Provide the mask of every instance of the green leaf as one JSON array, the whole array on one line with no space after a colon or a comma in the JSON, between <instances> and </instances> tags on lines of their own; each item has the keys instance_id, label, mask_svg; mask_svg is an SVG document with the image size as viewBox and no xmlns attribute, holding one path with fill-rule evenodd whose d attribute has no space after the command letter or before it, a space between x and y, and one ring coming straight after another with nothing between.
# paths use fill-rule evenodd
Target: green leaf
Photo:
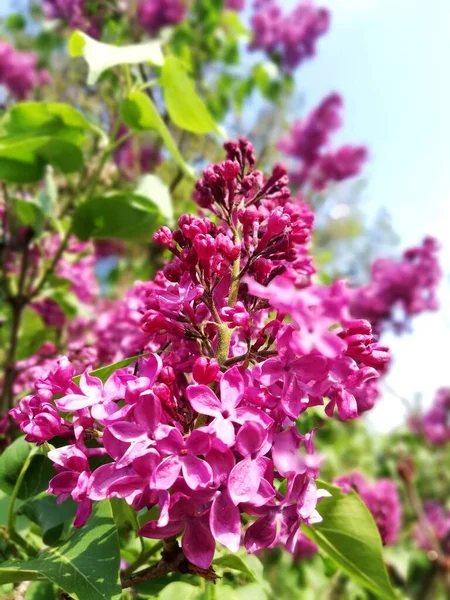
<instances>
[{"instance_id":1,"label":"green leaf","mask_svg":"<svg viewBox=\"0 0 450 600\"><path fill-rule=\"evenodd\" d=\"M36 235L39 235L43 230L45 218L42 210L38 203L32 200L28 200L20 198L12 198L10 202L10 207L9 222L13 235L17 234L20 228L25 227L31 228Z\"/></svg>"},{"instance_id":2,"label":"green leaf","mask_svg":"<svg viewBox=\"0 0 450 600\"><path fill-rule=\"evenodd\" d=\"M164 61L160 41L154 40L140 44L123 46L117 46L103 43L96 40L81 31L77 30L72 35L69 41L69 54L73 57L83 57L87 62L89 69L87 83L90 85L95 84L102 73L107 70L118 65L129 64L149 63L160 67Z\"/></svg>"},{"instance_id":3,"label":"green leaf","mask_svg":"<svg viewBox=\"0 0 450 600\"><path fill-rule=\"evenodd\" d=\"M84 140L86 131L94 128L81 113L69 105L49 102L24 102L16 105L9 110L0 121L0 127L2 134L0 138L0 178L11 182L24 183L31 183L44 178L46 166L50 164L65 173L74 172L80 170L83 164L83 157L80 147Z\"/></svg>"},{"instance_id":4,"label":"green leaf","mask_svg":"<svg viewBox=\"0 0 450 600\"><path fill-rule=\"evenodd\" d=\"M118 498L111 498L110 502L111 504L114 519L118 531L127 531L132 530L137 532L139 528L139 524L136 511L134 511L124 499Z\"/></svg>"},{"instance_id":5,"label":"green leaf","mask_svg":"<svg viewBox=\"0 0 450 600\"><path fill-rule=\"evenodd\" d=\"M160 212L165 218L169 225L173 225L174 219L174 214L172 200L168 186L157 176L152 174L151 174L144 174L139 180L135 193L148 198L157 206Z\"/></svg>"},{"instance_id":6,"label":"green leaf","mask_svg":"<svg viewBox=\"0 0 450 600\"><path fill-rule=\"evenodd\" d=\"M42 537L44 544L52 546L58 543L66 525L73 522L77 507L76 503L70 498L66 500L62 503L58 505L56 496L50 495L45 491L37 496L21 504L18 510L18 514L25 516L40 527Z\"/></svg>"},{"instance_id":7,"label":"green leaf","mask_svg":"<svg viewBox=\"0 0 450 600\"><path fill-rule=\"evenodd\" d=\"M26 442L24 436L23 436L16 439L11 445L6 448L0 456L0 489L4 491L7 494L11 494L13 491L18 477L27 458L33 447L33 445L28 442Z\"/></svg>"},{"instance_id":8,"label":"green leaf","mask_svg":"<svg viewBox=\"0 0 450 600\"><path fill-rule=\"evenodd\" d=\"M19 563L8 561L6 562L0 563L0 584L11 583L19 583L23 581L33 581L39 578L39 574L35 565L32 569L27 562Z\"/></svg>"},{"instance_id":9,"label":"green leaf","mask_svg":"<svg viewBox=\"0 0 450 600\"><path fill-rule=\"evenodd\" d=\"M73 535L62 545L56 548L49 548L36 559L22 562L10 562L0 564L0 583L16 582L36 579L39 575L45 577L54 583L76 600L120 600L121 588L119 575L120 557L119 542L109 502L103 501L94 506L93 513L83 528L74 531Z\"/></svg>"},{"instance_id":10,"label":"green leaf","mask_svg":"<svg viewBox=\"0 0 450 600\"><path fill-rule=\"evenodd\" d=\"M201 594L201 589L198 587L187 583L181 582L173 582L168 585L160 592L158 596L158 600L194 600L197 596Z\"/></svg>"},{"instance_id":11,"label":"green leaf","mask_svg":"<svg viewBox=\"0 0 450 600\"><path fill-rule=\"evenodd\" d=\"M132 91L122 103L120 109L120 116L124 123L131 129L137 131L146 131L151 130L155 131L160 135L173 158L187 176L195 179L192 169L186 164L176 145L171 134L151 99L144 92L138 91Z\"/></svg>"},{"instance_id":12,"label":"green leaf","mask_svg":"<svg viewBox=\"0 0 450 600\"><path fill-rule=\"evenodd\" d=\"M89 372L90 375L97 377L104 382L109 378L112 373L121 368L127 367L136 361L143 356L146 356L146 353L141 355L136 355L98 369ZM78 384L80 379L80 375L73 377L73 381Z\"/></svg>"},{"instance_id":13,"label":"green leaf","mask_svg":"<svg viewBox=\"0 0 450 600\"><path fill-rule=\"evenodd\" d=\"M313 526L303 528L304 533L320 547L327 555L331 557L342 570L359 584L365 587L385 600L395 599L396 595L391 585L383 559L383 553L381 540L377 527L369 510L357 494L353 491L343 496L340 489L318 480L318 487L327 490L332 494L330 498L323 499L317 508L324 521Z\"/></svg>"},{"instance_id":14,"label":"green leaf","mask_svg":"<svg viewBox=\"0 0 450 600\"><path fill-rule=\"evenodd\" d=\"M254 580L257 581L257 576L253 570L249 568L242 558L235 554L227 554L218 558L213 561L213 565L216 566L228 568L239 571L249 576Z\"/></svg>"},{"instance_id":15,"label":"green leaf","mask_svg":"<svg viewBox=\"0 0 450 600\"><path fill-rule=\"evenodd\" d=\"M51 582L45 581L40 581L36 582L33 582L28 588L24 596L25 600L56 600L56 594L54 586Z\"/></svg>"},{"instance_id":16,"label":"green leaf","mask_svg":"<svg viewBox=\"0 0 450 600\"><path fill-rule=\"evenodd\" d=\"M197 94L193 83L187 73L183 62L174 56L170 56L166 58L163 66L161 76L161 82L164 92L164 97L168 112L173 122L179 127L193 133L202 134L208 133L214 131L223 137L223 133L218 126L210 114L206 106Z\"/></svg>"},{"instance_id":17,"label":"green leaf","mask_svg":"<svg viewBox=\"0 0 450 600\"><path fill-rule=\"evenodd\" d=\"M154 232L161 223L161 216L155 204L147 198L136 194L120 193L108 196L93 198L83 203L76 209L73 220L73 230L79 239L86 240L91 238L100 239L142 240L150 240Z\"/></svg>"},{"instance_id":18,"label":"green leaf","mask_svg":"<svg viewBox=\"0 0 450 600\"><path fill-rule=\"evenodd\" d=\"M33 310L28 308L24 310L20 326L16 357L19 360L24 360L36 352L49 337L51 337L52 331L44 323L41 317Z\"/></svg>"},{"instance_id":19,"label":"green leaf","mask_svg":"<svg viewBox=\"0 0 450 600\"><path fill-rule=\"evenodd\" d=\"M23 102L15 105L4 115L0 122L0 126L6 135L28 134L32 132L36 134L50 134L55 133L64 128L78 130L80 134L90 129L95 129L93 125L77 110L68 104L52 102Z\"/></svg>"}]
</instances>

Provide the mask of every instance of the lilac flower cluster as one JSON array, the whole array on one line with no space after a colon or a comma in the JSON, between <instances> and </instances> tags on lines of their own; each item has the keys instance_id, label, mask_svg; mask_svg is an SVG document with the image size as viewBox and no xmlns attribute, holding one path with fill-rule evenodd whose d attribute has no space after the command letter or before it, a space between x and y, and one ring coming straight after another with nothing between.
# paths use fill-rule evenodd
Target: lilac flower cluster
<instances>
[{"instance_id":1,"label":"lilac flower cluster","mask_svg":"<svg viewBox=\"0 0 450 600\"><path fill-rule=\"evenodd\" d=\"M97 3L87 0L43 0L42 6L45 17L49 19L56 19L61 20L67 23L71 29L79 29L96 38L100 37L102 28L101 3Z\"/></svg>"},{"instance_id":2,"label":"lilac flower cluster","mask_svg":"<svg viewBox=\"0 0 450 600\"><path fill-rule=\"evenodd\" d=\"M405 251L401 260L381 259L374 261L371 271L371 279L370 283L354 290L351 303L351 311L354 316L364 318L370 321L375 331L380 334L384 328L391 327L400 332L407 328L410 318L425 311L438 309L437 289L442 275L437 256L439 245L433 237L426 237L420 246L410 248Z\"/></svg>"},{"instance_id":3,"label":"lilac flower cluster","mask_svg":"<svg viewBox=\"0 0 450 600\"><path fill-rule=\"evenodd\" d=\"M434 501L430 500L424 503L425 516L437 540L440 544L444 553L450 556L450 511L446 510L442 505ZM417 524L415 531L415 538L419 547L427 551L433 550L423 526Z\"/></svg>"},{"instance_id":4,"label":"lilac flower cluster","mask_svg":"<svg viewBox=\"0 0 450 600\"><path fill-rule=\"evenodd\" d=\"M344 145L336 149L330 149L330 139L333 132L340 128L342 123L340 113L343 103L341 96L335 93L330 93L305 119L295 121L289 134L280 140L279 147L284 153L294 159L295 165L290 173L292 181L301 186L308 184L315 190L323 190L331 182L339 182L359 174L367 158L367 149L363 146Z\"/></svg>"},{"instance_id":5,"label":"lilac flower cluster","mask_svg":"<svg viewBox=\"0 0 450 600\"><path fill-rule=\"evenodd\" d=\"M19 100L23 100L28 97L34 88L50 83L50 76L47 70L39 70L38 65L38 56L33 52L27 52L17 51L8 43L0 40L0 85L4 85L13 96Z\"/></svg>"},{"instance_id":6,"label":"lilac flower cluster","mask_svg":"<svg viewBox=\"0 0 450 600\"><path fill-rule=\"evenodd\" d=\"M302 1L288 14L284 14L277 0L256 0L255 5L255 11L251 19L251 24L253 31L253 39L250 46L251 50L262 50L271 54L279 54L282 66L288 70L293 70L306 60L315 56L317 40L328 31L330 20L329 11L323 8L316 8L310 0Z\"/></svg>"},{"instance_id":7,"label":"lilac flower cluster","mask_svg":"<svg viewBox=\"0 0 450 600\"><path fill-rule=\"evenodd\" d=\"M344 493L348 493L352 489L356 491L367 506L372 514L379 530L384 545L389 545L395 543L399 534L401 523L401 506L397 490L393 481L388 479L378 479L371 486L361 473L355 472L354 473L336 478L334 482L337 486L341 487Z\"/></svg>"},{"instance_id":8,"label":"lilac flower cluster","mask_svg":"<svg viewBox=\"0 0 450 600\"><path fill-rule=\"evenodd\" d=\"M53 372L36 382L34 392L20 401L11 413L29 440L40 444L57 436L67 439L68 445L48 453L58 472L48 487L62 501L70 495L79 505L75 525L80 527L90 515L92 502L113 497L123 498L136 510L158 506L159 516L143 525L141 535L160 540L182 533L182 548L189 562L206 569L213 559L216 541L235 552L242 542L250 553L281 544L298 556L310 551L299 526L320 521L318 501L327 494L315 485L321 459L314 452L313 431L301 436L295 423L309 407L326 404L325 414L346 419L359 416L357 390L366 382L376 378L389 360L387 349L375 341L369 322L349 318L350 293L342 281L326 287L310 283L314 270L308 248L314 216L305 204L292 204L285 169L277 164L268 178L255 168L254 148L245 140L226 143L226 161L207 168L195 188L194 197L204 213L210 211L216 220L182 214L175 232L164 226L153 236L173 257L151 283L139 285L136 291L136 334L150 353L133 368L117 370L105 383L85 372L77 383L73 382L74 366L62 358ZM240 521L243 512L254 519L245 529ZM105 344L120 345L120 335ZM94 468L92 458L105 463Z\"/></svg>"},{"instance_id":9,"label":"lilac flower cluster","mask_svg":"<svg viewBox=\"0 0 450 600\"><path fill-rule=\"evenodd\" d=\"M138 23L147 31L152 34L157 34L159 30L166 26L175 25L181 22L184 17L186 8L182 0L140 0L138 5L137 18Z\"/></svg>"}]
</instances>

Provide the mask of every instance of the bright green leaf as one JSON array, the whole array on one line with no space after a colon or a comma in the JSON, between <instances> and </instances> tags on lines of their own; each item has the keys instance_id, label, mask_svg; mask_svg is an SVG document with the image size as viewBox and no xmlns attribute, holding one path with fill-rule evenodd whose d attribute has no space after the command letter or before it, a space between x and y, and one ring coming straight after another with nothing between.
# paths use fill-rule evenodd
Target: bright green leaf
<instances>
[{"instance_id":1,"label":"bright green leaf","mask_svg":"<svg viewBox=\"0 0 450 600\"><path fill-rule=\"evenodd\" d=\"M116 46L100 42L94 39L82 32L77 30L72 35L69 41L69 54L73 57L83 57L86 61L89 67L89 71L87 83L91 85L95 83L103 72L118 65L129 64L149 63L158 66L163 65L164 59L161 48L161 42L157 40L146 42L141 44L122 46Z\"/></svg>"},{"instance_id":2,"label":"bright green leaf","mask_svg":"<svg viewBox=\"0 0 450 600\"><path fill-rule=\"evenodd\" d=\"M135 362L140 358L147 355L136 355L98 369L89 372L89 375L97 377L104 382L109 378L111 374L117 370L128 366ZM73 381L78 384L80 377L79 375L73 378Z\"/></svg>"},{"instance_id":3,"label":"bright green leaf","mask_svg":"<svg viewBox=\"0 0 450 600\"><path fill-rule=\"evenodd\" d=\"M180 167L190 177L195 179L192 169L186 164L176 145L171 134L150 98L144 92L138 91L131 91L123 102L120 108L120 115L122 120L130 129L138 131L145 131L152 130L157 132L163 140L167 149Z\"/></svg>"},{"instance_id":4,"label":"bright green leaf","mask_svg":"<svg viewBox=\"0 0 450 600\"><path fill-rule=\"evenodd\" d=\"M27 308L23 313L19 331L19 335L16 356L17 360L24 360L36 352L42 345L45 341L51 337L53 332L45 325L42 319L34 310Z\"/></svg>"},{"instance_id":5,"label":"bright green leaf","mask_svg":"<svg viewBox=\"0 0 450 600\"><path fill-rule=\"evenodd\" d=\"M45 581L39 581L37 582L33 582L28 588L24 596L25 600L56 600L57 596L55 591L54 586L51 582Z\"/></svg>"},{"instance_id":6,"label":"bright green leaf","mask_svg":"<svg viewBox=\"0 0 450 600\"><path fill-rule=\"evenodd\" d=\"M370 512L357 494L353 491L343 496L339 488L319 481L318 487L327 490L332 494L330 498L323 499L318 506L318 510L323 519L322 522L310 527L304 527L303 531L311 539L350 577L385 600L395 599L396 595L391 585L383 559L381 539L376 525Z\"/></svg>"},{"instance_id":7,"label":"bright green leaf","mask_svg":"<svg viewBox=\"0 0 450 600\"><path fill-rule=\"evenodd\" d=\"M214 131L223 137L223 133L215 122L205 105L197 94L193 83L187 73L183 63L177 58L173 56L168 56L165 61L162 69L161 82L164 92L164 97L168 112L173 122L179 127L193 133L204 134Z\"/></svg>"},{"instance_id":8,"label":"bright green leaf","mask_svg":"<svg viewBox=\"0 0 450 600\"><path fill-rule=\"evenodd\" d=\"M76 600L120 600L121 588L119 575L120 557L119 542L109 502L103 501L94 506L92 514L84 527L74 531L73 535L62 545L56 548L49 548L35 559L22 562L10 562L0 564L0 583L16 582L36 579L38 575L46 577Z\"/></svg>"},{"instance_id":9,"label":"bright green leaf","mask_svg":"<svg viewBox=\"0 0 450 600\"><path fill-rule=\"evenodd\" d=\"M0 139L0 178L13 182L22 183L29 183L37 181L44 177L47 164L51 165L65 173L74 172L80 170L83 164L83 157L80 147L84 140L86 131L93 128L83 115L71 106L62 103L30 102L24 102L13 106L0 121L0 128L2 132Z\"/></svg>"},{"instance_id":10,"label":"bright green leaf","mask_svg":"<svg viewBox=\"0 0 450 600\"><path fill-rule=\"evenodd\" d=\"M166 220L169 225L173 225L174 215L172 200L168 186L157 176L152 174L144 174L139 180L135 192L136 194L144 196L152 200Z\"/></svg>"},{"instance_id":11,"label":"bright green leaf","mask_svg":"<svg viewBox=\"0 0 450 600\"><path fill-rule=\"evenodd\" d=\"M201 594L201 590L199 587L191 585L187 583L181 582L173 582L168 585L160 592L158 596L158 600L194 600Z\"/></svg>"},{"instance_id":12,"label":"bright green leaf","mask_svg":"<svg viewBox=\"0 0 450 600\"><path fill-rule=\"evenodd\" d=\"M248 567L245 563L241 557L235 554L227 554L218 558L213 561L213 565L216 566L227 568L239 571L249 576L256 581L257 577L253 570Z\"/></svg>"},{"instance_id":13,"label":"bright green leaf","mask_svg":"<svg viewBox=\"0 0 450 600\"><path fill-rule=\"evenodd\" d=\"M56 496L50 495L45 491L40 494L27 501L22 503L17 511L19 515L23 515L39 526L44 544L51 546L57 544L60 539L66 525L73 522L77 508L77 504L70 498L58 505ZM50 464L50 460L44 459Z\"/></svg>"},{"instance_id":14,"label":"bright green leaf","mask_svg":"<svg viewBox=\"0 0 450 600\"><path fill-rule=\"evenodd\" d=\"M79 239L86 240L91 238L98 239L145 240L150 240L154 232L162 221L161 216L155 204L146 197L135 194L120 193L109 196L93 198L80 205L75 212L73 220L73 230Z\"/></svg>"},{"instance_id":15,"label":"bright green leaf","mask_svg":"<svg viewBox=\"0 0 450 600\"><path fill-rule=\"evenodd\" d=\"M18 438L10 445L6 448L0 456L0 489L4 491L7 494L11 494L13 491L18 477L27 458L33 446L33 445L25 440L24 436Z\"/></svg>"}]
</instances>

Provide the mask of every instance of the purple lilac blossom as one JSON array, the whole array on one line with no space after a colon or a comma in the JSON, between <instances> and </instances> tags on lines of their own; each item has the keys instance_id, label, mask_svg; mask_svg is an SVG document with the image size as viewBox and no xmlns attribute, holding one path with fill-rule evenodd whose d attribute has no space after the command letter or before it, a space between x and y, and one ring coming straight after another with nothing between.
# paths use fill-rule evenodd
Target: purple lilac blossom
<instances>
[{"instance_id":1,"label":"purple lilac blossom","mask_svg":"<svg viewBox=\"0 0 450 600\"><path fill-rule=\"evenodd\" d=\"M183 20L185 13L185 6L181 0L140 0L138 7L137 18L139 24L147 31L152 34L157 34L159 30L166 26L175 25L179 23Z\"/></svg>"},{"instance_id":2,"label":"purple lilac blossom","mask_svg":"<svg viewBox=\"0 0 450 600\"><path fill-rule=\"evenodd\" d=\"M295 121L289 134L282 138L278 145L280 150L293 159L293 164L290 174L292 181L300 186L309 185L316 190L324 190L331 182L339 182L358 175L367 159L367 149L363 146L344 145L336 149L331 148L331 135L343 125L340 114L343 104L341 96L336 93L331 93L304 119Z\"/></svg>"},{"instance_id":3,"label":"purple lilac blossom","mask_svg":"<svg viewBox=\"0 0 450 600\"><path fill-rule=\"evenodd\" d=\"M291 201L286 170L277 164L268 178L257 169L253 147L246 139L225 143L226 161L208 167L196 185L194 197L205 216L182 215L174 232L164 225L153 237L174 256L150 283L141 283L122 304L126 331L130 334L128 350L136 342L151 353L131 368L116 370L105 383L84 370L78 383L74 383L75 366L62 357L50 373L36 381L32 392L10 412L30 442L41 444L56 436L65 438L68 444L49 453L57 472L48 489L62 501L70 495L79 505L74 526L81 527L89 516L93 502L114 497L124 498L136 511L158 505L159 517L146 523L139 532L144 536L160 540L181 533L182 549L190 563L204 569L212 563L216 541L234 553L243 544L249 553L281 545L297 556L308 552L301 528L320 521L320 499L329 494L316 485L322 458L315 453L312 430L302 436L294 423L308 408L324 404L327 416L346 419L359 417L356 395L362 384L377 378L389 360L388 349L377 342L368 321L350 318L350 291L342 280L329 287L312 284L314 269L308 247L314 219L309 207ZM107 354L124 352L121 317L116 307L99 327ZM255 518L247 528L241 524L242 513ZM91 459L101 457L107 462L95 468ZM239 265L240 277L233 275Z\"/></svg>"},{"instance_id":4,"label":"purple lilac blossom","mask_svg":"<svg viewBox=\"0 0 450 600\"><path fill-rule=\"evenodd\" d=\"M276 53L280 55L280 59L284 69L293 70L306 60L315 56L317 40L327 32L330 24L330 12L323 8L316 8L310 0L302 1L288 14L283 14L280 4L275 0L256 0L254 7L254 13L251 19L251 24L253 31L253 38L250 46L250 50L262 50L270 54Z\"/></svg>"},{"instance_id":5,"label":"purple lilac blossom","mask_svg":"<svg viewBox=\"0 0 450 600\"><path fill-rule=\"evenodd\" d=\"M27 98L34 88L50 83L51 80L48 71L38 69L38 56L33 52L27 52L17 51L10 45L6 42L0 40L0 85L4 85L12 95L19 100L23 100Z\"/></svg>"},{"instance_id":6,"label":"purple lilac blossom","mask_svg":"<svg viewBox=\"0 0 450 600\"><path fill-rule=\"evenodd\" d=\"M371 282L354 290L351 302L351 311L354 316L364 318L370 321L377 334L390 327L399 332L407 329L411 318L423 312L436 310L438 306L437 290L441 279L441 271L437 255L439 248L438 241L431 237L426 237L421 245L407 249L400 260L386 259L378 259L371 265Z\"/></svg>"}]
</instances>

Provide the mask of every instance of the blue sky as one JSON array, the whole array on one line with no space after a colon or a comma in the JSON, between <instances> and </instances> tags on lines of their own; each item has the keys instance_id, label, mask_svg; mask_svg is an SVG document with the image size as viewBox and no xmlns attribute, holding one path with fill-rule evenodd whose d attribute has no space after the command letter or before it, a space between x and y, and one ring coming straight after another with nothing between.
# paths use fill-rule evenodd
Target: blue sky
<instances>
[{"instance_id":1,"label":"blue sky","mask_svg":"<svg viewBox=\"0 0 450 600\"><path fill-rule=\"evenodd\" d=\"M316 105L331 89L340 92L345 100L344 125L338 136L339 140L368 144L371 158L365 174L367 181L363 207L366 212L375 214L382 206L388 209L403 246L419 243L425 233L436 235L443 243L442 260L444 279L440 291L441 308L439 312L422 316L414 322L412 335L385 338L393 350L394 364L386 383L399 394L412 399L416 393L422 394L424 404L428 405L437 386L450 385L450 359L447 348L450 320L450 247L448 232L450 218L450 0L436 0L426 5L420 0L322 0L321 4L332 9L332 23L330 33L320 41L317 57L299 69L297 83L305 95L306 109ZM387 429L400 422L404 415L403 405L393 394L387 392L368 419L378 429ZM282 2L287 7L294 3Z\"/></svg>"}]
</instances>

